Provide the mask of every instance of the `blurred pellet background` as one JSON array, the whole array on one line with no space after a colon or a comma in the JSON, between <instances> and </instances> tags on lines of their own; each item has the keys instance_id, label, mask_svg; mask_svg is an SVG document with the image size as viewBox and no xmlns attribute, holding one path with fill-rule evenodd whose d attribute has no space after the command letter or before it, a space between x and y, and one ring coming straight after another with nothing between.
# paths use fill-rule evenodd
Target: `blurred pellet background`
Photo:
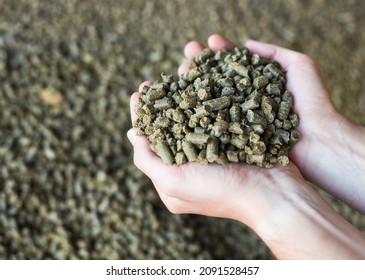
<instances>
[{"instance_id":1,"label":"blurred pellet background","mask_svg":"<svg viewBox=\"0 0 365 280\"><path fill-rule=\"evenodd\" d=\"M312 1L281 0L273 1L195 0L165 1L109 0L56 0L50 1L0 0L0 259L265 259L273 257L258 237L247 228L233 221L188 215L171 215L160 201L150 181L133 166L130 145L126 138L126 132L131 126L129 115L129 97L141 81L158 79L161 72L174 73L183 59L183 46L190 40L205 41L211 33L220 33L241 45L249 38L276 44L308 54L316 60L336 108L355 123L365 124L365 69L365 2L361 0L335 1L324 0ZM365 219L362 215L322 192L336 210L361 230L365 231Z\"/></svg>"}]
</instances>

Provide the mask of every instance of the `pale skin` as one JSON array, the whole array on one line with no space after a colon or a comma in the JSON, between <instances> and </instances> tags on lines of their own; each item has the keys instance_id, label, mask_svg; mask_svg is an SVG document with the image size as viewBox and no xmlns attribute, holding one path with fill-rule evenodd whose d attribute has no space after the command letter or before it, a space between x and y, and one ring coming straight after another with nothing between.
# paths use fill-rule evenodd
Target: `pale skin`
<instances>
[{"instance_id":1,"label":"pale skin","mask_svg":"<svg viewBox=\"0 0 365 280\"><path fill-rule=\"evenodd\" d=\"M293 93L295 100L295 110L300 120L299 130L302 138L291 151L291 163L285 167L278 165L270 170L244 164L229 164L224 166L214 164L204 165L189 163L178 166L163 164L160 158L153 153L145 136L136 136L136 129L131 129L127 134L134 148L134 161L137 167L151 179L162 201L171 212L176 214L187 213L234 219L248 226L256 232L279 259L365 259L365 235L335 212L307 183L306 179L321 187L360 211L365 212L365 128L351 123L335 110L314 62L306 55L276 46L249 40L245 45L252 52L278 61L287 72L287 89ZM224 37L216 34L208 38L208 47L215 51L223 48L232 49L235 45ZM194 40L186 45L184 51L186 57L190 59L206 46ZM142 87L150 82L140 84L139 92L134 93L131 98L131 116L133 123L137 118L134 108L141 94ZM184 64L179 67L178 74L184 73L189 70L188 64Z\"/></svg>"}]
</instances>

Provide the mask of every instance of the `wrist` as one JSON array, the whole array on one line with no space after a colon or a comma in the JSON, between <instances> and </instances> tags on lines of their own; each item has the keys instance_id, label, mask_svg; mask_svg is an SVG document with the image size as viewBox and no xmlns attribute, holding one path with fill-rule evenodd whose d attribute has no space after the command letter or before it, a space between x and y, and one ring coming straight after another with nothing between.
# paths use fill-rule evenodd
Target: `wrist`
<instances>
[{"instance_id":1,"label":"wrist","mask_svg":"<svg viewBox=\"0 0 365 280\"><path fill-rule=\"evenodd\" d=\"M365 175L363 171L365 168L365 143L363 140L365 137L365 128L354 124L338 113L334 111L317 126L313 127L310 132L303 133L303 139L297 143L292 152L291 157L306 179L321 187L359 210L365 212L365 189L362 188L361 182L365 181Z\"/></svg>"},{"instance_id":2,"label":"wrist","mask_svg":"<svg viewBox=\"0 0 365 280\"><path fill-rule=\"evenodd\" d=\"M289 201L271 215L266 223L255 224L254 231L258 234L271 250L276 257L280 259L363 259L365 256L365 239L363 234L356 228L336 213L318 194L314 192L291 196L291 201Z\"/></svg>"},{"instance_id":3,"label":"wrist","mask_svg":"<svg viewBox=\"0 0 365 280\"><path fill-rule=\"evenodd\" d=\"M261 224L265 225L269 221L274 219L279 212L291 205L298 199L297 197L303 190L301 186L306 183L299 171L294 164L290 162L287 166L277 166L274 168L265 170L265 176L253 176L255 182L249 182L250 185L254 186L254 189L249 191L246 190L239 195L235 196L236 202L235 200L234 205L238 205L230 218L232 218L248 226L254 230L259 229Z\"/></svg>"},{"instance_id":4,"label":"wrist","mask_svg":"<svg viewBox=\"0 0 365 280\"><path fill-rule=\"evenodd\" d=\"M287 189L287 192L281 194L277 199L266 211L266 215L262 217L257 217L249 226L258 234L271 250L277 258L284 259L357 259L364 258L365 239L363 234L356 228L350 224L340 216L304 181L292 178L292 180L286 181L281 185L282 190Z\"/></svg>"}]
</instances>

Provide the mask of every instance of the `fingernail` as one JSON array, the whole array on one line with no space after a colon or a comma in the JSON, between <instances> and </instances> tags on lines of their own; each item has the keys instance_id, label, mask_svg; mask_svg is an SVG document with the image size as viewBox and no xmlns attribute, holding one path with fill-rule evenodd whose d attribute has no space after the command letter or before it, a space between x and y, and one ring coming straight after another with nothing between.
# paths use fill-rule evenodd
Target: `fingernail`
<instances>
[{"instance_id":1,"label":"fingernail","mask_svg":"<svg viewBox=\"0 0 365 280\"><path fill-rule=\"evenodd\" d=\"M137 137L135 130L133 128L129 130L128 129L127 136L132 145L134 145L136 141L136 137Z\"/></svg>"}]
</instances>

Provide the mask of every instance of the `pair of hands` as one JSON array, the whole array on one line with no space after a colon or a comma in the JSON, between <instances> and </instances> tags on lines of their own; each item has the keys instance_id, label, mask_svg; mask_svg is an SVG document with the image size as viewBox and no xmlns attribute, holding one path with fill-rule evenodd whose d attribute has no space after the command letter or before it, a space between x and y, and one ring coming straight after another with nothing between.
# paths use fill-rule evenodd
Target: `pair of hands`
<instances>
[{"instance_id":1,"label":"pair of hands","mask_svg":"<svg viewBox=\"0 0 365 280\"><path fill-rule=\"evenodd\" d=\"M229 164L224 166L215 164L203 165L196 163L189 163L181 165L166 165L151 151L148 140L143 136L136 136L136 129L131 129L127 134L134 148L134 161L137 167L151 179L161 199L169 210L174 213L190 213L234 219L246 224L257 232L266 231L261 235L269 235L269 221L275 222L278 218L292 220L285 215L294 202L322 207L327 212L330 208L318 196L305 181L303 177L322 187L360 210L365 211L365 189L360 187L365 171L364 154L358 154L347 142L362 145L361 139L365 134L364 129L351 124L335 110L313 60L307 56L284 48L249 40L245 45L251 52L278 61L287 72L287 87L294 95L294 110L298 114L300 122L298 129L302 137L292 150L290 155L292 162L286 166L276 166L270 170L244 164ZM231 49L236 45L220 35L211 35L208 40L208 46L214 51L224 48ZM205 47L201 43L193 41L186 45L184 51L186 58L191 59ZM150 82L140 84L139 92L134 93L131 98L131 113L132 123L137 119L134 108L138 101L142 87ZM179 67L178 74L189 71L188 65L184 64Z\"/></svg>"}]
</instances>

